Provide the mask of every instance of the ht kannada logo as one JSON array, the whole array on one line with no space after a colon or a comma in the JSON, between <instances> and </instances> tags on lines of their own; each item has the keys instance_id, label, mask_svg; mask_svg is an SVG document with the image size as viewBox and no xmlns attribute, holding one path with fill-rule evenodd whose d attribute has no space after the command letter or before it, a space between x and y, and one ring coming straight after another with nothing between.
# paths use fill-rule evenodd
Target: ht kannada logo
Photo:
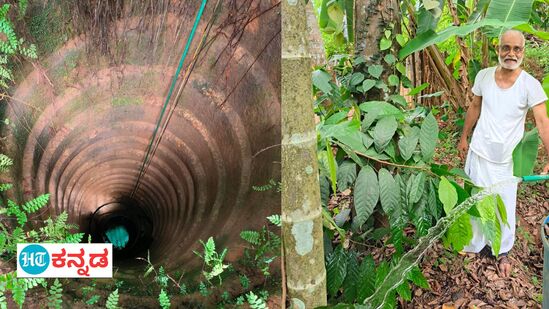
<instances>
[{"instance_id":1,"label":"ht kannada logo","mask_svg":"<svg viewBox=\"0 0 549 309\"><path fill-rule=\"evenodd\" d=\"M26 247L21 251L19 256L18 261L22 270L29 274L34 275L40 274L45 271L48 267L50 263L50 257L48 252L43 246L34 244Z\"/></svg>"}]
</instances>

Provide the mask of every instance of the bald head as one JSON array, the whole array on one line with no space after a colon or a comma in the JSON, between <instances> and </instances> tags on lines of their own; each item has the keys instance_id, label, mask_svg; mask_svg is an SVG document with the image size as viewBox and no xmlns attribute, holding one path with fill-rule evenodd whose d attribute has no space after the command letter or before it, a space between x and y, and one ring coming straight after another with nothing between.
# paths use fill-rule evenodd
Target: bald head
<instances>
[{"instance_id":1,"label":"bald head","mask_svg":"<svg viewBox=\"0 0 549 309\"><path fill-rule=\"evenodd\" d=\"M512 29L508 29L503 32L499 37L499 41L500 45L502 45L502 41L506 40L510 40L519 39L522 44L521 46L524 47L525 45L525 38L522 32L518 30Z\"/></svg>"},{"instance_id":2,"label":"bald head","mask_svg":"<svg viewBox=\"0 0 549 309\"><path fill-rule=\"evenodd\" d=\"M498 54L498 59L500 64L502 68L509 70L515 70L519 68L522 62L524 53L525 39L524 35L519 31L510 29L512 30L507 30L501 34L499 43Z\"/></svg>"}]
</instances>

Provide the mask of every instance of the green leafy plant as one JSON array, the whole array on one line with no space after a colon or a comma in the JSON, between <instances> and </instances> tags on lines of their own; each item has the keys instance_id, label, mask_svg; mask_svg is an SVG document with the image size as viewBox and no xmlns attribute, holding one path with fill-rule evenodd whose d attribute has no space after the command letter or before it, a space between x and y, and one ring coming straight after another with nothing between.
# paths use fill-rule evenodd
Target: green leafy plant
<instances>
[{"instance_id":1,"label":"green leafy plant","mask_svg":"<svg viewBox=\"0 0 549 309\"><path fill-rule=\"evenodd\" d=\"M200 241L203 247L203 254L198 252L194 251L194 253L203 259L204 263L205 270L203 270L203 274L207 281L210 282L210 280L216 277L219 279L220 285L222 281L221 274L230 266L223 263L225 257L227 253L227 248L223 249L220 253L216 251L216 246L213 237L210 237L206 243Z\"/></svg>"},{"instance_id":2,"label":"green leafy plant","mask_svg":"<svg viewBox=\"0 0 549 309\"><path fill-rule=\"evenodd\" d=\"M118 289L117 289L112 292L109 295L106 302L106 308L109 309L118 309L119 307L119 298Z\"/></svg>"},{"instance_id":3,"label":"green leafy plant","mask_svg":"<svg viewBox=\"0 0 549 309\"><path fill-rule=\"evenodd\" d=\"M250 308L257 309L266 309L268 308L266 303L265 300L260 297L252 292L251 290L246 296L247 302L249 303L250 307Z\"/></svg>"},{"instance_id":4,"label":"green leafy plant","mask_svg":"<svg viewBox=\"0 0 549 309\"><path fill-rule=\"evenodd\" d=\"M433 159L439 136L439 125L435 116L436 110L430 110L413 101L430 85L423 84L413 88L405 75L406 70L393 54L392 44L406 44L402 36L398 40L389 27L379 49L390 51L383 60L389 64L388 68L377 64L365 66L365 58L340 55L332 59L333 66L316 69L312 75L315 97L315 111L320 120L317 126L321 200L324 207L326 233L335 248L329 248L326 260L328 293L331 302L361 303L379 287L393 265L425 235L430 227L473 193L474 187L463 170L433 163ZM451 225L444 244L455 250L460 250L471 240L472 228L469 222L471 215L480 219L484 229L494 231L489 237L494 250L498 250L501 228L495 214L501 210L494 198L486 198ZM384 259L376 266L372 258L366 258L353 243L345 240L350 237L356 243L381 241L386 245L392 245L395 250L393 255ZM428 289L420 269L416 267L396 290L389 293L389 302L395 304L397 295L404 300L411 300L410 283ZM350 194L352 194L352 203L332 203L331 198L338 199ZM400 94L400 86L410 87L408 100ZM247 232L244 236L252 243L258 240L257 234ZM376 221L386 222L381 228L375 225ZM435 97L441 93L429 94Z\"/></svg>"},{"instance_id":5,"label":"green leafy plant","mask_svg":"<svg viewBox=\"0 0 549 309\"><path fill-rule=\"evenodd\" d=\"M22 56L28 59L36 59L37 57L36 48L34 44L27 44L24 39L18 36L15 30L12 22L9 18L9 13L11 5L8 3L4 3L0 8L0 91L6 91L13 79L13 75L12 70L9 66L16 56ZM21 1L19 7L19 15L20 17L24 15L26 8L26 1Z\"/></svg>"},{"instance_id":6,"label":"green leafy plant","mask_svg":"<svg viewBox=\"0 0 549 309\"><path fill-rule=\"evenodd\" d=\"M58 279L55 279L55 280L51 287L50 287L48 299L48 307L57 309L61 308L62 301L61 296L62 298L62 286Z\"/></svg>"},{"instance_id":7,"label":"green leafy plant","mask_svg":"<svg viewBox=\"0 0 549 309\"><path fill-rule=\"evenodd\" d=\"M170 308L171 306L170 300L168 295L164 289L162 289L160 293L158 298L160 306L163 309Z\"/></svg>"},{"instance_id":8,"label":"green leafy plant","mask_svg":"<svg viewBox=\"0 0 549 309\"><path fill-rule=\"evenodd\" d=\"M257 231L245 230L240 233L241 238L247 242L250 246L245 249L244 255L247 262L261 270L264 276L269 276L270 274L269 268L271 263L280 255L280 250L281 240L279 235L271 230L265 225L261 230ZM269 221L279 227L281 226L281 220L279 215L273 215L266 218L269 220Z\"/></svg>"},{"instance_id":9,"label":"green leafy plant","mask_svg":"<svg viewBox=\"0 0 549 309\"><path fill-rule=\"evenodd\" d=\"M270 179L268 183L264 185L254 186L252 186L252 189L255 191L263 192L268 191L274 189L278 192L282 191L281 190L281 183L276 181L272 179Z\"/></svg>"}]
</instances>

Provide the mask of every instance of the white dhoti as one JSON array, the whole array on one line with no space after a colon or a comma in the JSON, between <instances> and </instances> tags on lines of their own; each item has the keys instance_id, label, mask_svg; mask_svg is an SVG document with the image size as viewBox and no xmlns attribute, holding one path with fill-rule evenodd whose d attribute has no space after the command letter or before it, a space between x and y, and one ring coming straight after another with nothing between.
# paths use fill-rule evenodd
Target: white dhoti
<instances>
[{"instance_id":1,"label":"white dhoti","mask_svg":"<svg viewBox=\"0 0 549 309\"><path fill-rule=\"evenodd\" d=\"M469 150L465 166L465 171L475 185L481 187L488 187L502 181L513 177L513 165L512 161L508 163L493 163L479 156L471 150ZM503 224L499 217L501 229L501 245L499 255L510 251L514 243L515 237L516 213L515 215L516 205L516 200L518 185L517 183L513 183L499 188L493 191L500 195L505 205L509 227ZM473 230L473 237L469 245L465 246L463 251L477 253L483 249L486 245L490 245L482 232L479 218L471 217L471 221Z\"/></svg>"}]
</instances>

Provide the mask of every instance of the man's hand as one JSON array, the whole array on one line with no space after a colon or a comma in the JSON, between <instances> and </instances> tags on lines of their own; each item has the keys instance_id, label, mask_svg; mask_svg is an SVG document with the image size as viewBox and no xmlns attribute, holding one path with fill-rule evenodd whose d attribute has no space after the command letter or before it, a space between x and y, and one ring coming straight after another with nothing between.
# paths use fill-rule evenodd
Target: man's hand
<instances>
[{"instance_id":1,"label":"man's hand","mask_svg":"<svg viewBox=\"0 0 549 309\"><path fill-rule=\"evenodd\" d=\"M549 174L549 163L547 163L544 167L541 174L543 175L548 174Z\"/></svg>"},{"instance_id":2,"label":"man's hand","mask_svg":"<svg viewBox=\"0 0 549 309\"><path fill-rule=\"evenodd\" d=\"M467 139L461 138L459 143L458 146L459 156L462 161L463 163L467 155L469 146Z\"/></svg>"}]
</instances>

